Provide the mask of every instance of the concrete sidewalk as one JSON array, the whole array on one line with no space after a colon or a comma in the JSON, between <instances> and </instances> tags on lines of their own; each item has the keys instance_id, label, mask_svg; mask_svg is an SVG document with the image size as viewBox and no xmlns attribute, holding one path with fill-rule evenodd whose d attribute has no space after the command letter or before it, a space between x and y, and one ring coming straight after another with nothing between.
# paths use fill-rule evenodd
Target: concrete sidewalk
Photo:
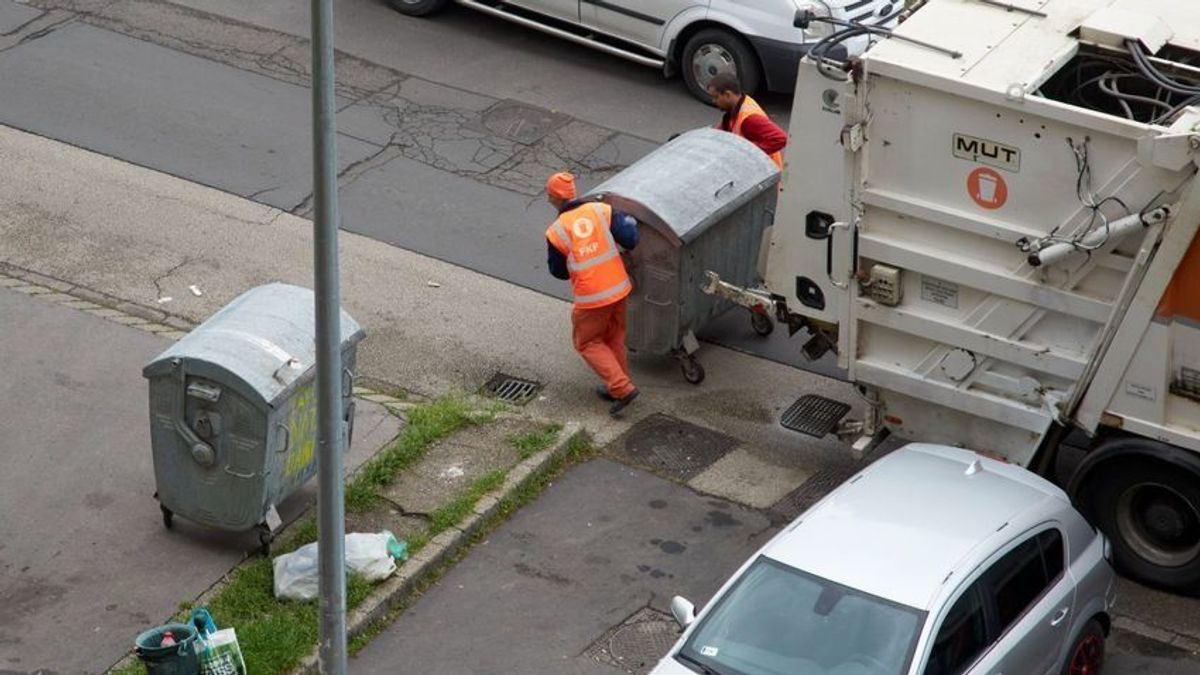
<instances>
[{"instance_id":1,"label":"concrete sidewalk","mask_svg":"<svg viewBox=\"0 0 1200 675\"><path fill-rule=\"evenodd\" d=\"M594 378L570 347L567 303L457 267L350 234L341 237L344 306L371 335L360 350L360 374L428 395L452 391L476 391L497 371L545 382L541 397L529 409L539 418L579 422L605 444L639 420L658 412L721 431L739 441L738 456L754 466L753 475L786 474L801 482L829 466L846 463L848 448L833 440L816 441L779 428L778 414L802 393L818 393L857 404L849 385L720 348L704 348L699 355L709 375L701 388L684 384L674 362L636 361L635 378L644 394L622 419L612 420L591 392ZM0 128L0 155L6 178L0 182L0 261L199 322L248 287L274 280L311 286L311 225L307 221L270 207L18 131ZM1124 601L1122 606L1139 608L1130 625L1184 634L1182 644L1200 644L1200 614L1194 602L1172 597L1142 594ZM542 247L542 222L530 222L529 246ZM193 284L203 291L199 297L188 290Z\"/></svg>"}]
</instances>

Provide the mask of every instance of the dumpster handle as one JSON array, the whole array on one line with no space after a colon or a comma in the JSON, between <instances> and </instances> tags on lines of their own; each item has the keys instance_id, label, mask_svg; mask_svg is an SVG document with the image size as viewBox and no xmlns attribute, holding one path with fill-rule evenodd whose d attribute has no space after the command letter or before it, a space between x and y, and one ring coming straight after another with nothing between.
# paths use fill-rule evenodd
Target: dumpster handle
<instances>
[{"instance_id":1,"label":"dumpster handle","mask_svg":"<svg viewBox=\"0 0 1200 675\"><path fill-rule=\"evenodd\" d=\"M277 421L276 425L279 430L283 432L283 445L281 449L277 450L277 453L286 453L290 447L290 431L287 425Z\"/></svg>"},{"instance_id":2,"label":"dumpster handle","mask_svg":"<svg viewBox=\"0 0 1200 675\"><path fill-rule=\"evenodd\" d=\"M720 193L729 188L733 187L735 184L735 180L730 180L724 184L716 190L713 195L715 199L717 197L721 194Z\"/></svg>"},{"instance_id":3,"label":"dumpster handle","mask_svg":"<svg viewBox=\"0 0 1200 675\"><path fill-rule=\"evenodd\" d=\"M175 399L175 408L172 421L176 431L188 445L191 456L199 464L206 467L211 466L216 463L216 453L212 446L202 440L186 423L186 372L181 359L175 359L172 364L179 374L179 385Z\"/></svg>"}]
</instances>

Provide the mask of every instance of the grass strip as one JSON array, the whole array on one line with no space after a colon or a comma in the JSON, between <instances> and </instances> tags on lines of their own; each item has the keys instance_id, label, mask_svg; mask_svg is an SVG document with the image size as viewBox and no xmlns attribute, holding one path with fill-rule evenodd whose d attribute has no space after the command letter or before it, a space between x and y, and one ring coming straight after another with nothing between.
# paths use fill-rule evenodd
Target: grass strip
<instances>
[{"instance_id":1,"label":"grass strip","mask_svg":"<svg viewBox=\"0 0 1200 675\"><path fill-rule=\"evenodd\" d=\"M462 428L489 421L494 415L476 413L462 397L442 397L428 404L416 407L407 413L407 424L398 439L388 448L379 453L362 467L346 487L345 502L347 512L361 512L370 509L378 499L378 491L391 483L400 472L418 462L425 454L433 443L449 436Z\"/></svg>"},{"instance_id":2,"label":"grass strip","mask_svg":"<svg viewBox=\"0 0 1200 675\"><path fill-rule=\"evenodd\" d=\"M519 456L522 461L550 447L558 437L562 428L561 424L547 424L538 430L508 437L507 442L518 451Z\"/></svg>"}]
</instances>

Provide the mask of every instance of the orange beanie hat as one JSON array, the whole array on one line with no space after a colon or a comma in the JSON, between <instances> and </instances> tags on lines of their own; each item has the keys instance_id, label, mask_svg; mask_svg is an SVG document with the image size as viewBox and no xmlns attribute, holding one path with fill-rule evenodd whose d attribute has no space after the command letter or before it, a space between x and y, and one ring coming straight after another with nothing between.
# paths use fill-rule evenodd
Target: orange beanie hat
<instances>
[{"instance_id":1,"label":"orange beanie hat","mask_svg":"<svg viewBox=\"0 0 1200 675\"><path fill-rule=\"evenodd\" d=\"M546 187L546 191L549 196L559 199L566 200L572 200L576 198L576 189L574 176L568 172L559 172L554 174L547 180Z\"/></svg>"}]
</instances>

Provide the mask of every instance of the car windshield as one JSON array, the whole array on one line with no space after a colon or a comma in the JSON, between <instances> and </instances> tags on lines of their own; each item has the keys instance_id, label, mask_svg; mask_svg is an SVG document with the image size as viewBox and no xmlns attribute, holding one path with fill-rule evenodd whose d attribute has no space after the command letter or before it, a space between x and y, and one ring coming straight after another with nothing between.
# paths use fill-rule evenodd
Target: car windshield
<instances>
[{"instance_id":1,"label":"car windshield","mask_svg":"<svg viewBox=\"0 0 1200 675\"><path fill-rule=\"evenodd\" d=\"M821 578L760 556L734 585L702 619L676 657L685 666L708 675L900 675L905 672L912 657L924 613Z\"/></svg>"}]
</instances>

